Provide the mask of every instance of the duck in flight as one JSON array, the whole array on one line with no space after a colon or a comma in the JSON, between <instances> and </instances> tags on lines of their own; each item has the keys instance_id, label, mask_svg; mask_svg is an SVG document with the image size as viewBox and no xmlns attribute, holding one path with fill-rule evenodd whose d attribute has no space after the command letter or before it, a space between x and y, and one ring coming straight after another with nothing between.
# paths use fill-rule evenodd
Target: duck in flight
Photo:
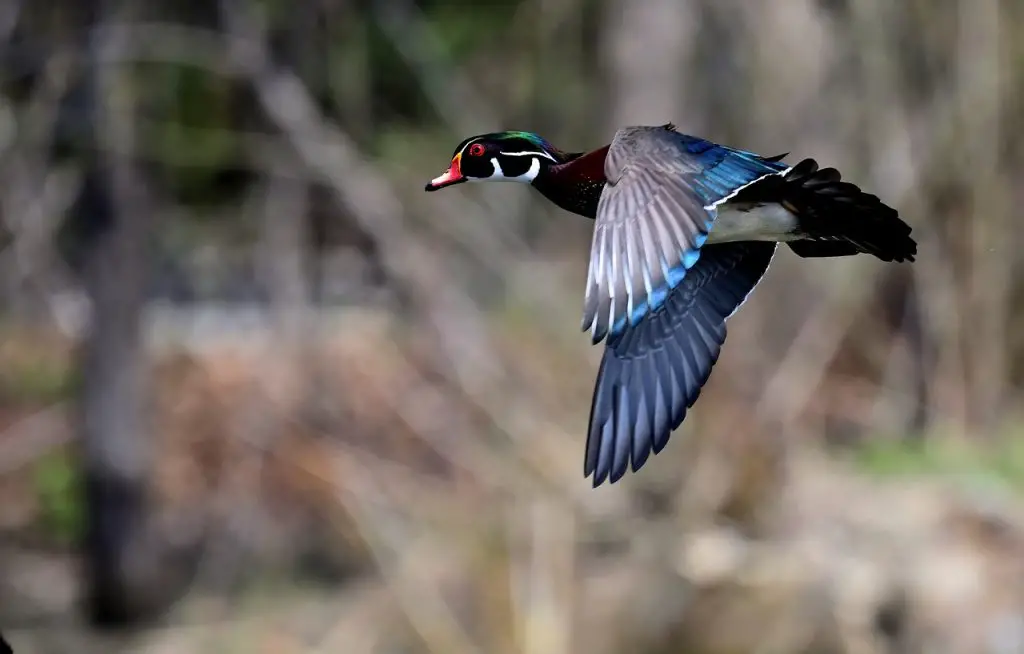
<instances>
[{"instance_id":1,"label":"duck in flight","mask_svg":"<svg viewBox=\"0 0 1024 654\"><path fill-rule=\"evenodd\" d=\"M581 327L590 333L594 344L606 342L591 404L584 470L595 486L620 480L629 468L635 472L666 446L672 431L679 427L707 381L726 337L726 321L740 308L766 272L781 241L800 257L836 257L865 253L887 262L913 261L917 248L909 227L893 209L809 157L792 166L781 161L788 155L765 157L681 133L671 124L619 128L610 144L589 152L564 152L533 132L509 131L474 136L457 145L447 171L425 185L428 192L467 182L506 181L528 183L560 208L595 220Z\"/></svg>"}]
</instances>

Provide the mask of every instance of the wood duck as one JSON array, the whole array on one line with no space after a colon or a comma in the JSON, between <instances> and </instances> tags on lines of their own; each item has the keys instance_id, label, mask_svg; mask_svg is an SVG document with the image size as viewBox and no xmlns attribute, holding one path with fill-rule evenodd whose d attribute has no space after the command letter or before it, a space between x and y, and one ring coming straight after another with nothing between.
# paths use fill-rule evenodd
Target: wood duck
<instances>
[{"instance_id":1,"label":"wood duck","mask_svg":"<svg viewBox=\"0 0 1024 654\"><path fill-rule=\"evenodd\" d=\"M781 162L787 155L764 157L678 132L672 124L657 126L636 126L619 129L610 144L590 152L564 152L536 134L514 130L467 137L455 150L448 170L426 184L426 192L474 181L511 181L531 184L558 207L595 220L581 327L590 332L594 345L606 341L592 399L584 467L594 486L619 481L630 467L635 472L666 446L671 432L679 427L707 381L726 337L726 321L739 309L765 274L781 241L800 257L833 257L867 253L885 261L913 261L918 247L895 210L846 181L835 168L822 168L811 158L792 166Z\"/></svg>"}]
</instances>

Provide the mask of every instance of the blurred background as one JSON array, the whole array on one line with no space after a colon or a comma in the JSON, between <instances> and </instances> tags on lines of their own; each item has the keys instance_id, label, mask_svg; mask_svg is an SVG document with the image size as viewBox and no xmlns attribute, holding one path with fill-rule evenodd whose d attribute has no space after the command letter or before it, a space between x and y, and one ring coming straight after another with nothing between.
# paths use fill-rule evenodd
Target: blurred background
<instances>
[{"instance_id":1,"label":"blurred background","mask_svg":"<svg viewBox=\"0 0 1024 654\"><path fill-rule=\"evenodd\" d=\"M153 0L0 0L0 626L18 653L111 652L642 654L955 654L1024 652L1024 414L1024 239L1016 209L1024 200L1024 4L1014 0L511 0L485 3L436 0ZM917 263L896 265L869 258L799 259L783 248L765 280L730 324L730 337L702 398L664 452L618 484L593 490L581 473L590 394L601 352L579 330L591 226L518 185L471 185L427 196L422 185L447 167L454 146L469 135L505 129L536 131L567 151L598 148L622 125L672 122L682 131L767 155L815 158L898 208L920 244Z\"/></svg>"}]
</instances>

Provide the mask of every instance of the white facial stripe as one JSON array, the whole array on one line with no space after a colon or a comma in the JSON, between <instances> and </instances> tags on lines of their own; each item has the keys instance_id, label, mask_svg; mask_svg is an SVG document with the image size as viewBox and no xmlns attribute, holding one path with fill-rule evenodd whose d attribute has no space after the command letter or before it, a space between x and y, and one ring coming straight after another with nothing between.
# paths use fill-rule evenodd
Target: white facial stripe
<instances>
[{"instance_id":1,"label":"white facial stripe","mask_svg":"<svg viewBox=\"0 0 1024 654\"><path fill-rule=\"evenodd\" d=\"M539 156L544 157L556 163L558 162L553 156L546 152L542 151L525 151L521 152L501 152L505 156Z\"/></svg>"}]
</instances>

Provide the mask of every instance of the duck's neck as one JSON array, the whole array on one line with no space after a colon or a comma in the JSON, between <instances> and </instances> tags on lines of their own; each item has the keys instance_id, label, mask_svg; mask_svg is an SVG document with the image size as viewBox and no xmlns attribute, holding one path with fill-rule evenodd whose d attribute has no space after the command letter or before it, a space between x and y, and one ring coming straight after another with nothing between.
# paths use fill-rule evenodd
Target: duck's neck
<instances>
[{"instance_id":1,"label":"duck's neck","mask_svg":"<svg viewBox=\"0 0 1024 654\"><path fill-rule=\"evenodd\" d=\"M567 154L562 162L548 166L531 184L547 198L562 209L593 219L596 215L598 202L605 183L604 163L608 145L597 150L583 154L579 153Z\"/></svg>"}]
</instances>

